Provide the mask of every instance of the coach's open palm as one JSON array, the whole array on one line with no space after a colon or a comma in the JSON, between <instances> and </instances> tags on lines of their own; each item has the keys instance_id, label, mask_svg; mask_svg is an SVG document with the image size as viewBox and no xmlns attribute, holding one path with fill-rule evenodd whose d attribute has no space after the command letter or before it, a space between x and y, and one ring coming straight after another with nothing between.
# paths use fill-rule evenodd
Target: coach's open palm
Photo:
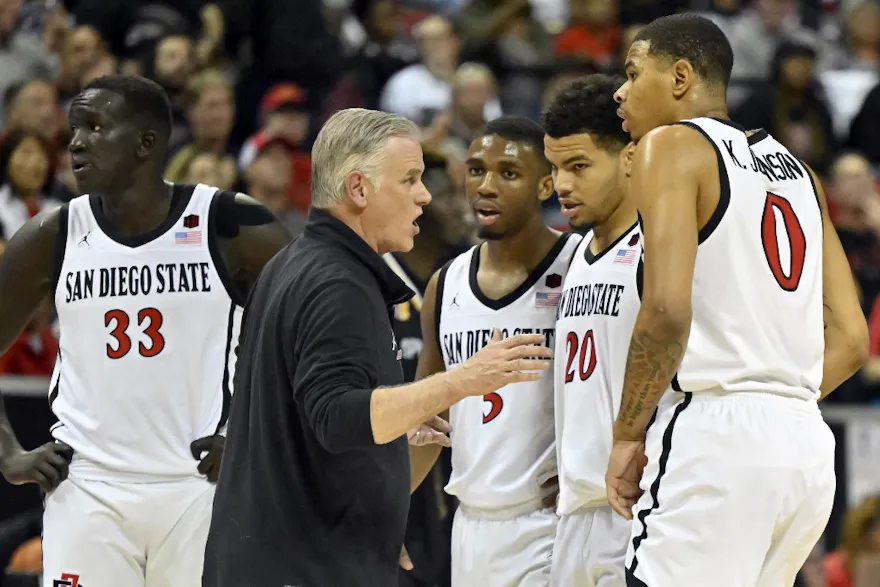
<instances>
[{"instance_id":1,"label":"coach's open palm","mask_svg":"<svg viewBox=\"0 0 880 587\"><path fill-rule=\"evenodd\" d=\"M191 451L193 458L200 461L197 469L199 473L206 476L210 482L216 483L219 477L222 458L225 445L225 437L218 434L216 435L200 438L191 443ZM203 453L207 453L203 458Z\"/></svg>"},{"instance_id":2,"label":"coach's open palm","mask_svg":"<svg viewBox=\"0 0 880 587\"><path fill-rule=\"evenodd\" d=\"M503 339L500 330L495 329L491 341L456 370L452 371L462 384L462 393L472 396L482 395L498 390L507 384L540 380L542 372L551 366L552 350L543 345L546 340L544 335L536 334L522 334Z\"/></svg>"},{"instance_id":3,"label":"coach's open palm","mask_svg":"<svg viewBox=\"0 0 880 587\"><path fill-rule=\"evenodd\" d=\"M66 444L56 441L51 441L31 451L20 451L11 455L0 463L0 471L9 483L16 485L31 483L37 483L43 491L47 493L56 488L68 476L69 466L74 450Z\"/></svg>"},{"instance_id":4,"label":"coach's open palm","mask_svg":"<svg viewBox=\"0 0 880 587\"><path fill-rule=\"evenodd\" d=\"M628 520L632 519L632 508L643 493L640 487L640 483L647 460L645 453L645 442L641 440L615 440L613 444L606 476L606 490L610 506L619 514Z\"/></svg>"}]
</instances>

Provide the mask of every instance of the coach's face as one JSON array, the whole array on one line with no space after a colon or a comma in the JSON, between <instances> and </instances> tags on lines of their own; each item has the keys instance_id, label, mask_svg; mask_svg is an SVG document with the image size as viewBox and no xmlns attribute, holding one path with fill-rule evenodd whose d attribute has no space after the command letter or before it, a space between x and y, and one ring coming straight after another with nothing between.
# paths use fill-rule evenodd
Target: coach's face
<instances>
[{"instance_id":1,"label":"coach's face","mask_svg":"<svg viewBox=\"0 0 880 587\"><path fill-rule=\"evenodd\" d=\"M431 196L421 179L424 169L423 155L420 143L412 138L393 137L386 144L383 150L384 160L376 179L369 181L371 185L366 196L366 204L361 217L365 229L373 234L378 253L383 254L387 252L405 252L412 249L415 235L419 232L417 221L422 212L422 208L431 201Z\"/></svg>"},{"instance_id":2,"label":"coach's face","mask_svg":"<svg viewBox=\"0 0 880 587\"><path fill-rule=\"evenodd\" d=\"M649 43L645 41L637 41L632 44L627 54L625 63L626 81L615 93L615 100L621 105L617 113L622 119L623 130L630 133L635 142L655 128L678 121L675 107L683 89L677 65L669 66L649 53ZM685 87L690 80L684 80Z\"/></svg>"},{"instance_id":3,"label":"coach's face","mask_svg":"<svg viewBox=\"0 0 880 587\"><path fill-rule=\"evenodd\" d=\"M625 175L620 165L625 159L621 156L620 149L597 145L588 132L560 138L544 137L545 155L550 162L554 186L558 195L563 215L567 217L571 226L578 228L604 222L618 206L622 198L621 179Z\"/></svg>"}]
</instances>

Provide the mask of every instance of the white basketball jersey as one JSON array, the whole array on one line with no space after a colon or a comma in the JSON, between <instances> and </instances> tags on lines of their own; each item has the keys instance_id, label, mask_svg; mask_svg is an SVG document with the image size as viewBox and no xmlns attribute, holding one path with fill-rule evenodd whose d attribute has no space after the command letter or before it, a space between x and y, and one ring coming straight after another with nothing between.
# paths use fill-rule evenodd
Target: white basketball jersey
<instances>
[{"instance_id":1,"label":"white basketball jersey","mask_svg":"<svg viewBox=\"0 0 880 587\"><path fill-rule=\"evenodd\" d=\"M100 209L100 200L86 195L70 201L66 222L66 242L54 297L60 324L60 348L51 387L50 404L59 421L52 429L53 437L71 446L75 451L70 474L97 480L140 481L170 480L199 474L189 446L193 440L216 433L225 423L230 401L241 310L231 299L216 265L217 249L207 230L216 188L200 186L174 186L175 194L168 220L143 238L116 237Z\"/></svg>"},{"instance_id":2,"label":"white basketball jersey","mask_svg":"<svg viewBox=\"0 0 880 587\"><path fill-rule=\"evenodd\" d=\"M824 352L822 252L823 225L816 187L803 163L763 130L749 136L739 127L715 119L701 118L682 122L704 134L717 151L722 192L717 211L700 233L693 283L693 316L688 345L672 388L688 392L715 391L760 391L806 399L817 399L822 376ZM645 258L663 251L644 250Z\"/></svg>"},{"instance_id":3,"label":"white basketball jersey","mask_svg":"<svg viewBox=\"0 0 880 587\"><path fill-rule=\"evenodd\" d=\"M553 419L552 371L548 370L539 381L514 384L482 397L468 397L449 408L452 428L452 471L446 491L467 506L488 510L507 509L539 500L539 485L555 473L555 433ZM522 285L501 299L491 300L480 291L477 281L480 246L475 247L459 256L442 270L436 302L440 308L438 330L439 343L447 370L453 369L462 364L490 341L493 329L501 329L504 337L520 334L544 334L548 347L553 348L556 308L561 297L562 280L580 237L573 234L563 234L542 262Z\"/></svg>"},{"instance_id":4,"label":"white basketball jersey","mask_svg":"<svg viewBox=\"0 0 880 587\"><path fill-rule=\"evenodd\" d=\"M554 356L556 446L560 487L558 514L570 514L583 507L607 504L605 476L611 449L613 423L619 411L627 357L632 331L640 306L640 290L639 277L642 248L638 225L634 225L603 252L595 256L589 249L592 232L587 235L578 247L564 281L563 294L557 313L557 331Z\"/></svg>"}]
</instances>

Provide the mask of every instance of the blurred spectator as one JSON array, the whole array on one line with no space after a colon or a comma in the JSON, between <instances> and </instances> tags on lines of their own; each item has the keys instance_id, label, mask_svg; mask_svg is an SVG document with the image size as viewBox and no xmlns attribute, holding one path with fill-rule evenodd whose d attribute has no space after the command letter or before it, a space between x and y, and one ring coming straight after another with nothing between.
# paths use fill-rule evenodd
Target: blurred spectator
<instances>
[{"instance_id":1,"label":"blurred spectator","mask_svg":"<svg viewBox=\"0 0 880 587\"><path fill-rule=\"evenodd\" d=\"M848 145L861 152L876 166L880 166L880 143L877 139L877 129L880 129L880 83L868 93L860 110L853 120L851 125Z\"/></svg>"},{"instance_id":2,"label":"blurred spectator","mask_svg":"<svg viewBox=\"0 0 880 587\"><path fill-rule=\"evenodd\" d=\"M571 25L556 39L556 55L574 54L592 60L601 70L609 70L613 67L620 65L617 61L621 36L621 30L618 23L618 0L571 0Z\"/></svg>"},{"instance_id":3,"label":"blurred spectator","mask_svg":"<svg viewBox=\"0 0 880 587\"><path fill-rule=\"evenodd\" d=\"M464 41L463 57L470 61L478 61L490 67L499 81L501 103L505 113L536 118L540 111L540 102L544 79L553 59L553 42L544 26L532 17L532 8L528 0L472 0L455 19Z\"/></svg>"},{"instance_id":4,"label":"blurred spectator","mask_svg":"<svg viewBox=\"0 0 880 587\"><path fill-rule=\"evenodd\" d=\"M58 341L52 330L51 323L53 308L47 297L40 304L22 333L6 353L0 356L0 373L15 375L32 375L48 377L52 374L58 353Z\"/></svg>"},{"instance_id":5,"label":"blurred spectator","mask_svg":"<svg viewBox=\"0 0 880 587\"><path fill-rule=\"evenodd\" d=\"M485 118L486 105L496 97L496 81L491 71L482 64L465 63L458 70L453 80L452 88L452 102L448 111L437 116L424 135L423 148L440 153L448 152L447 149L454 149L456 153L462 153L467 150L474 135L488 122Z\"/></svg>"},{"instance_id":6,"label":"blurred spectator","mask_svg":"<svg viewBox=\"0 0 880 587\"><path fill-rule=\"evenodd\" d=\"M791 150L793 154L806 162L820 173L826 169L835 145L832 120L824 99L823 93L815 78L816 53L810 46L790 41L784 41L778 47L772 65L770 83L755 90L735 112L733 118L748 129L764 128Z\"/></svg>"},{"instance_id":7,"label":"blurred spectator","mask_svg":"<svg viewBox=\"0 0 880 587\"><path fill-rule=\"evenodd\" d=\"M194 43L190 37L183 35L172 35L163 38L155 45L155 52L147 70L147 76L152 78L164 88L168 94L172 104L173 128L171 138L171 144L178 143L187 132L185 115L186 101L185 89L190 76L194 70Z\"/></svg>"},{"instance_id":8,"label":"blurred spectator","mask_svg":"<svg viewBox=\"0 0 880 587\"><path fill-rule=\"evenodd\" d=\"M276 144L267 144L258 154L245 173L248 194L266 206L279 217L295 237L301 233L305 225L306 215L294 208L289 197L290 185L293 180L289 156L284 147Z\"/></svg>"},{"instance_id":9,"label":"blurred spectator","mask_svg":"<svg viewBox=\"0 0 880 587\"><path fill-rule=\"evenodd\" d=\"M57 206L61 203L48 197L48 190L51 189L53 172L52 165L54 153L50 145L40 136L25 130L14 130L5 135L0 143L0 177L2 181L0 188L0 226L3 236L7 241L30 218L46 208Z\"/></svg>"},{"instance_id":10,"label":"blurred spectator","mask_svg":"<svg viewBox=\"0 0 880 587\"><path fill-rule=\"evenodd\" d=\"M583 60L575 56L568 56L557 59L555 63L555 70L552 76L546 84L542 98L542 112L547 107L561 89L580 77L596 73L598 71L592 62Z\"/></svg>"},{"instance_id":11,"label":"blurred spectator","mask_svg":"<svg viewBox=\"0 0 880 587\"><path fill-rule=\"evenodd\" d=\"M83 85L86 74L102 61L112 57L104 41L97 30L90 26L78 26L67 36L60 55L61 66L58 83L58 87L62 102L66 103L78 93Z\"/></svg>"},{"instance_id":12,"label":"blurred spectator","mask_svg":"<svg viewBox=\"0 0 880 587\"><path fill-rule=\"evenodd\" d=\"M56 79L59 67L57 58L45 45L40 37L21 32L15 28L22 5L22 0L1 0L0 5L0 73L0 92L4 96L7 88L35 77ZM5 113L0 114L5 121Z\"/></svg>"},{"instance_id":13,"label":"blurred spectator","mask_svg":"<svg viewBox=\"0 0 880 587\"><path fill-rule=\"evenodd\" d=\"M880 496L875 495L867 498L846 513L841 548L827 555L824 560L824 567L827 580L827 587L876 587L880 578Z\"/></svg>"},{"instance_id":14,"label":"blurred spectator","mask_svg":"<svg viewBox=\"0 0 880 587\"><path fill-rule=\"evenodd\" d=\"M62 115L59 108L57 92L55 86L51 81L40 78L34 78L27 81L7 87L4 98L5 127L7 131L21 129L41 135L48 141L52 142L56 140L62 119Z\"/></svg>"},{"instance_id":15,"label":"blurred spectator","mask_svg":"<svg viewBox=\"0 0 880 587\"><path fill-rule=\"evenodd\" d=\"M217 71L206 70L190 78L186 87L184 102L186 106L187 136L183 137L184 146L172 146L172 154L164 175L168 181L178 182L188 173L185 169L191 166L195 157L201 153L213 154L217 159L222 185L230 187L235 183L237 174L236 163L229 144L229 139L234 119L233 91L227 79Z\"/></svg>"},{"instance_id":16,"label":"blurred spectator","mask_svg":"<svg viewBox=\"0 0 880 587\"><path fill-rule=\"evenodd\" d=\"M237 179L234 163L230 160L223 160L215 154L210 152L200 152L193 157L186 168L186 172L182 179L181 183L192 184L204 184L224 190L231 190Z\"/></svg>"},{"instance_id":17,"label":"blurred spectator","mask_svg":"<svg viewBox=\"0 0 880 587\"><path fill-rule=\"evenodd\" d=\"M382 110L399 114L406 117L424 127L429 126L440 113L447 109L451 102L452 80L459 64L460 40L449 21L439 16L431 16L418 23L415 32L421 51L422 63L412 65L400 71L391 78L384 89L380 101ZM497 99L489 102L486 107L485 120L491 120L501 115L501 108Z\"/></svg>"}]
</instances>

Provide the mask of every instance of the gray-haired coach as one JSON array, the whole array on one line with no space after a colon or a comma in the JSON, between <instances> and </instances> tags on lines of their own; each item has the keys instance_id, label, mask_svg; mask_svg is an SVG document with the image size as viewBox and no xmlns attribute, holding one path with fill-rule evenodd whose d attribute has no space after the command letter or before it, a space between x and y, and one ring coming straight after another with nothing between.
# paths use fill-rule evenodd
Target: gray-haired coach
<instances>
[{"instance_id":1,"label":"gray-haired coach","mask_svg":"<svg viewBox=\"0 0 880 587\"><path fill-rule=\"evenodd\" d=\"M398 348L390 319L390 308L414 295L379 257L388 251L408 251L418 230L417 221L431 197L420 179L424 166L417 126L404 118L376 111L352 109L338 112L324 125L313 148L312 207L303 235L276 255L266 266L255 285L245 311L227 439L206 552L203 580L204 587L394 587L404 534L410 491L408 432L463 398L487 394L511 383L537 379L550 362L543 335L519 335L501 341L499 334L460 368L404 386Z\"/></svg>"}]
</instances>

